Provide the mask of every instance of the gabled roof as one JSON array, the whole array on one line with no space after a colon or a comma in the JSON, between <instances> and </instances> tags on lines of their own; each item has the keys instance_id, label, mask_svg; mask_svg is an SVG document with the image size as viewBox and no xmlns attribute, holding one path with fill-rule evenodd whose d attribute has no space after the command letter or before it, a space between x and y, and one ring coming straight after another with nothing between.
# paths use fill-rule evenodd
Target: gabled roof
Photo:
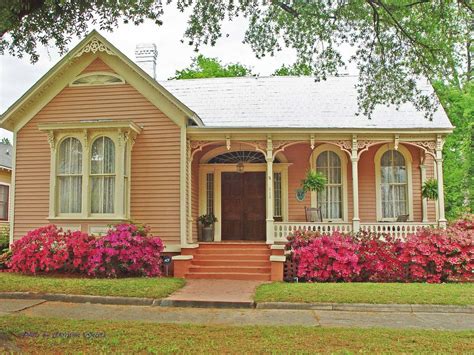
<instances>
[{"instance_id":1,"label":"gabled roof","mask_svg":"<svg viewBox=\"0 0 474 355\"><path fill-rule=\"evenodd\" d=\"M398 111L395 106L377 106L371 118L356 115L357 109L357 92L355 88L358 76L340 76L330 77L325 81L316 82L313 77L251 77L175 80L161 82L172 94L198 114L206 127L246 128L337 128L378 129L449 129L453 128L442 106L438 104L437 110L432 121L428 119L410 103L403 104ZM433 93L433 88L427 83L423 87L424 92Z\"/></svg>"},{"instance_id":2,"label":"gabled roof","mask_svg":"<svg viewBox=\"0 0 474 355\"><path fill-rule=\"evenodd\" d=\"M155 92L156 96L161 95L172 104L186 117L194 121L198 125L202 125L202 122L196 114L170 93L136 64L115 47L94 29L75 47L71 50L54 66L41 78L22 96L3 113L0 117L0 127L11 130L16 129L16 124L22 117L27 108L33 106L45 92L54 86L57 79L63 76L71 66L77 58L84 54L99 54L102 52L117 57L124 63L138 76L145 80ZM91 61L96 58L91 58L90 63Z\"/></svg>"}]
</instances>

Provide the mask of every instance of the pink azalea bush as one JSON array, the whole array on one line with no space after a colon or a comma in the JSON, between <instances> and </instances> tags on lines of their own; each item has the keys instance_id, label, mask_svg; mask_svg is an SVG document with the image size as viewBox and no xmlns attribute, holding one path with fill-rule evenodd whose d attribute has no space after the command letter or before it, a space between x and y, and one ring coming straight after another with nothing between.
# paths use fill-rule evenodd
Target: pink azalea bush
<instances>
[{"instance_id":1,"label":"pink azalea bush","mask_svg":"<svg viewBox=\"0 0 474 355\"><path fill-rule=\"evenodd\" d=\"M95 237L79 232L64 231L53 225L42 227L32 231L12 245L12 257L8 263L9 271L34 274L41 272L70 272L85 273L91 276L117 277L122 276L160 276L161 254L163 250L163 243L159 237L148 236L149 229L132 224L122 224L111 228L105 236Z\"/></svg>"},{"instance_id":2,"label":"pink azalea bush","mask_svg":"<svg viewBox=\"0 0 474 355\"><path fill-rule=\"evenodd\" d=\"M305 232L297 231L288 238L287 248L292 250L292 258L297 264L297 277L307 281L358 281L381 282L423 282L436 283L450 281L472 281L474 266L474 224L472 218L467 220L459 221L451 225L446 229L423 229L403 240L396 239L388 235L383 235L372 233L360 233L354 236L345 235L335 232L330 235L322 235L316 232Z\"/></svg>"}]
</instances>

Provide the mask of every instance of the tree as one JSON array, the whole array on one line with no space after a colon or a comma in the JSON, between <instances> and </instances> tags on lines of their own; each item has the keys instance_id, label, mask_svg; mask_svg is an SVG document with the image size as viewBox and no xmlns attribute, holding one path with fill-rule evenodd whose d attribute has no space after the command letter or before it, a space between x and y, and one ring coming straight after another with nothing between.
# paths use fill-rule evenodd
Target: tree
<instances>
[{"instance_id":1,"label":"tree","mask_svg":"<svg viewBox=\"0 0 474 355\"><path fill-rule=\"evenodd\" d=\"M467 84L463 89L438 83L435 86L440 99L448 114L452 123L455 127L453 133L447 137L443 150L444 161L443 162L443 169L445 193L445 202L446 216L450 219L454 219L459 217L464 213L474 211L474 83Z\"/></svg>"},{"instance_id":2,"label":"tree","mask_svg":"<svg viewBox=\"0 0 474 355\"><path fill-rule=\"evenodd\" d=\"M455 85L460 88L467 82L472 81L471 47L473 29L473 9L470 0L348 0L318 1L296 0L292 1L276 0L265 2L254 0L174 0L169 0L181 11L191 8L191 13L185 33L188 43L197 49L204 44L214 45L222 35L222 22L240 15L247 18L249 24L243 41L251 46L257 57L274 54L285 46L295 48L297 52L296 66L309 66L312 74L321 79L337 74L347 63L341 54L341 45L349 45L355 48L355 54L350 60L356 63L359 71L358 98L360 113L369 116L377 104L401 104L410 100L429 117L434 108L436 100L434 96L425 94L417 85L417 78L422 77ZM138 24L149 17L159 24L163 9L161 2L152 0L115 2L103 1L4 0L0 6L0 34L7 34L0 40L0 52L8 51L15 55L29 54L33 61L38 59L36 46L54 40L57 47L64 52L72 35L83 36L90 21L102 29L110 30L117 25L119 18Z\"/></svg>"},{"instance_id":3,"label":"tree","mask_svg":"<svg viewBox=\"0 0 474 355\"><path fill-rule=\"evenodd\" d=\"M1 144L7 145L11 145L11 143L8 137L3 137L0 141Z\"/></svg>"},{"instance_id":4,"label":"tree","mask_svg":"<svg viewBox=\"0 0 474 355\"><path fill-rule=\"evenodd\" d=\"M174 79L188 79L205 78L228 77L239 77L253 75L251 69L239 63L229 64L223 64L216 58L209 58L199 54L197 57L193 58L190 67L185 69L176 71Z\"/></svg>"}]
</instances>

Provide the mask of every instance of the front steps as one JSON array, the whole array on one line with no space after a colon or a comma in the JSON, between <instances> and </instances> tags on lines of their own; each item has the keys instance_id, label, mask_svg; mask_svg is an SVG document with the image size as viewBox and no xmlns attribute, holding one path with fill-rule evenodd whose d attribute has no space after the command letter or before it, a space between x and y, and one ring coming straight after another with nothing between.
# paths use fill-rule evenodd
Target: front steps
<instances>
[{"instance_id":1,"label":"front steps","mask_svg":"<svg viewBox=\"0 0 474 355\"><path fill-rule=\"evenodd\" d=\"M265 243L202 243L194 250L192 260L190 261L189 268L184 277L190 279L219 279L242 280L249 280L270 281L271 277L271 264L270 260L271 250Z\"/></svg>"}]
</instances>

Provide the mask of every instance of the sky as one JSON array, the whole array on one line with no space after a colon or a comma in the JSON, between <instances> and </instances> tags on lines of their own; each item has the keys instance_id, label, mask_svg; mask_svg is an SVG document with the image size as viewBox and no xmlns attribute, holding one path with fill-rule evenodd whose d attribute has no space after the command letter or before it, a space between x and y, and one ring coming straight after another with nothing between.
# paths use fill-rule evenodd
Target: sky
<instances>
[{"instance_id":1,"label":"sky","mask_svg":"<svg viewBox=\"0 0 474 355\"><path fill-rule=\"evenodd\" d=\"M177 9L167 7L162 18L164 24L160 27L149 21L139 26L121 24L114 32L101 32L110 42L130 58L134 59L135 46L139 43L155 43L158 49L157 68L157 80L165 80L173 76L176 70L183 69L190 65L192 57L197 55L193 47L181 42L185 31L188 17L186 13L180 13ZM256 58L249 45L243 44L244 34L247 27L247 21L241 17L230 21L225 21L222 33L230 35L218 41L214 47L209 46L200 48L200 53L212 57L218 57L223 63L238 62L251 67L255 73L262 75L269 75L283 64L290 64L295 61L296 55L294 49L285 49L273 57L266 57L260 60ZM54 65L61 58L54 46L39 48L40 58L37 63L31 64L28 57L19 59L8 55L0 56L0 109L2 113L22 95ZM0 138L5 136L11 138L11 133L0 128ZM83 38L75 38L68 48L72 48Z\"/></svg>"}]
</instances>

